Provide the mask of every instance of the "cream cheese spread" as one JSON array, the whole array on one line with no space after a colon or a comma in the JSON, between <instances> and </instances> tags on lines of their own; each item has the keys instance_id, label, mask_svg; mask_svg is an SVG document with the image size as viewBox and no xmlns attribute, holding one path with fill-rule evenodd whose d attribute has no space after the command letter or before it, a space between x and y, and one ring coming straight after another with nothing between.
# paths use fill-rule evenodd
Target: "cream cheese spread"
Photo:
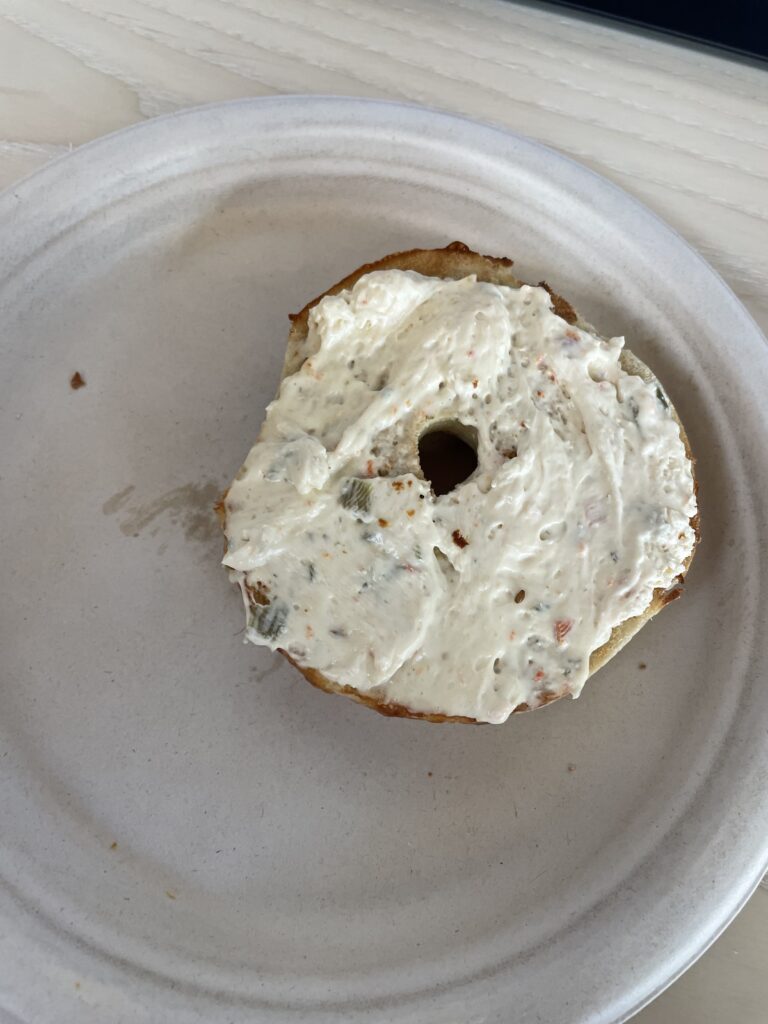
<instances>
[{"instance_id":1,"label":"cream cheese spread","mask_svg":"<svg viewBox=\"0 0 768 1024\"><path fill-rule=\"evenodd\" d=\"M367 273L350 289L324 298L310 311L306 361L283 384L269 407L261 434L226 497L227 567L244 592L248 641L288 652L295 661L359 692L418 711L501 723L521 703L534 707L566 691L577 697L588 675L590 654L607 640L615 626L647 609L655 589L671 587L694 547L695 494L691 465L663 389L621 369L622 337L605 340L558 317L544 288L424 277L413 272L390 270ZM436 497L419 467L418 438L437 425L476 439L478 468L452 491Z\"/></svg>"}]
</instances>

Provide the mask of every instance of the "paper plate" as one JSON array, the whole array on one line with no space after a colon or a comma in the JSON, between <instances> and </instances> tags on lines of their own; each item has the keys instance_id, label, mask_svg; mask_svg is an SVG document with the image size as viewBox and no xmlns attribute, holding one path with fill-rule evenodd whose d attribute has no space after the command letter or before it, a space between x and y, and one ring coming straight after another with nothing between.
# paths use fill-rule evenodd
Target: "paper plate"
<instances>
[{"instance_id":1,"label":"paper plate","mask_svg":"<svg viewBox=\"0 0 768 1024\"><path fill-rule=\"evenodd\" d=\"M9 1020L35 1024L217 1024L251 1022L434 1024L606 1024L624 1019L690 964L744 903L768 859L768 698L765 631L768 347L724 282L675 234L619 189L546 148L495 129L423 109L357 100L292 97L203 108L146 123L83 148L0 197L0 482L0 1006ZM279 658L243 644L241 602L219 565L222 542L211 507L252 443L279 376L289 313L354 267L396 249L454 241L515 258L521 278L548 281L606 334L621 334L664 381L688 430L698 463L704 537L684 595L588 684L583 696L493 728L386 719L311 688Z\"/></svg>"}]
</instances>

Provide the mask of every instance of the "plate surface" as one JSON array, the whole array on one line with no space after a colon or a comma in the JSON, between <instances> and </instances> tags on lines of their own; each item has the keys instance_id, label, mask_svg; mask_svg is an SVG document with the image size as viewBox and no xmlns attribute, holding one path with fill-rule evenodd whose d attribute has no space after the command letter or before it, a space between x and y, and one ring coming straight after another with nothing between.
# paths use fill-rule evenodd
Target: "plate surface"
<instances>
[{"instance_id":1,"label":"plate surface","mask_svg":"<svg viewBox=\"0 0 768 1024\"><path fill-rule=\"evenodd\" d=\"M768 687L764 600L766 580L768 348L758 330L726 286L684 242L624 192L545 148L491 128L421 109L346 99L281 98L206 108L147 123L84 148L0 196L0 484L0 1008L9 1020L49 1024L214 1024L246 1021L606 1024L624 1019L692 962L742 905L766 865ZM665 382L698 454L704 537L684 596L587 685L583 696L497 727L438 726L388 719L310 688L278 658L241 643L242 605L218 564L222 545L211 507L247 452L278 381L288 314L358 264L399 248L447 243L456 237L483 251L515 257L521 278L549 281L605 333L620 333ZM87 385L70 389L74 370Z\"/></svg>"}]
</instances>

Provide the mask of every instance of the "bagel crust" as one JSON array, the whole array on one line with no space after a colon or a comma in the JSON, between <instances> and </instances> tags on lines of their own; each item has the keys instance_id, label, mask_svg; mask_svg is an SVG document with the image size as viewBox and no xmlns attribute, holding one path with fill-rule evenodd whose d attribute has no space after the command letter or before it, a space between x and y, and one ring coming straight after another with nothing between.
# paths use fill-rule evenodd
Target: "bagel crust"
<instances>
[{"instance_id":1,"label":"bagel crust","mask_svg":"<svg viewBox=\"0 0 768 1024\"><path fill-rule=\"evenodd\" d=\"M481 417L479 434L474 426L453 425L452 431L468 447L474 446L479 460L477 471L464 484L456 486L456 497L439 498L437 474L427 479L419 458L424 437L444 426L437 411L430 416L428 402L405 414L392 412L394 427L382 420L382 444L361 443L352 413L355 401L362 402L360 423L365 421L366 401L378 400L383 410L379 392L386 397L388 382L366 380L366 389L350 378L346 386L340 374L337 395L330 380L313 391L299 390L298 410L311 410L317 393L322 396L325 424L330 404L340 401L339 426L316 437L313 427L292 433L287 444L284 426L277 432L270 425L280 401L271 405L262 433L242 471L217 507L228 542L224 562L233 580L240 585L247 611L247 639L281 651L312 685L332 693L341 693L389 717L421 719L430 722L503 722L508 715L536 709L569 693L577 697L585 680L606 664L650 618L682 592L683 582L699 537L691 446L669 398L649 369L617 339L603 341L571 305L543 283L526 287L512 272L512 260L493 256L481 256L457 241L443 249L405 251L362 266L292 316L283 374L282 402L294 394L285 387L300 388L305 380L323 377L323 370L314 371L314 364L325 367L319 352L325 338L335 331L340 339L327 344L335 344L340 352L350 309L377 302L376 286L381 285L387 302L393 288L421 290L447 303L461 302L464 287L475 290L481 300L497 303L499 298L532 307L528 317L542 310L543 322L555 326L560 323L565 336L563 346L591 343L598 359L604 358L609 378L602 383L602 364L590 369L591 381L580 368L587 394L599 401L622 403L622 425L617 443L630 445L625 454L607 458L621 469L605 473L608 479L620 479L624 458L639 460L637 452L655 440L651 432L657 426L664 486L657 491L669 497L670 509L665 519L650 502L642 515L656 516L659 535L672 541L640 541L627 552L609 551L611 559L618 564L601 567L601 587L616 588L605 600L614 600L607 626L594 634L602 641L580 647L580 638L588 637L592 613L586 604L583 617L579 608L577 614L559 616L554 600L549 621L545 614L537 622L551 622L550 633L541 638L528 626L524 641L535 648L522 650L514 629L502 639L508 645L500 648L499 618L505 613L497 586L495 604L486 609L478 627L472 624L479 642L474 663L466 651L461 651L461 631L456 633L457 653L453 660L453 627L444 625L451 608L469 606L453 604L445 597L443 613L433 611L433 594L451 593L451 588L473 579L483 591L483 570L490 580L503 560L486 553L487 568L477 567L475 533L463 528L464 519L456 519L456 508L463 502L482 502L484 494L496 495L503 482L537 454L521 447L517 461L517 436L504 442L492 433L498 431L495 420L489 442ZM348 559L337 559L337 565L346 566L338 587L329 586L325 596L307 596L306 579L302 590L287 587L279 567L292 565L294 573L320 574L324 583L329 562L316 565L314 558L296 561L315 528L322 528L324 541L318 548L329 548L323 557L331 558L331 543ZM386 607L385 626L365 611L371 608L371 592L351 598L352 627L348 629L343 616L336 622L327 608L342 605L354 563L355 579L362 578L360 557L366 558L366 546L359 544L359 536L371 542L370 574L379 571L380 578L375 581L379 601ZM551 404L550 391L567 403L570 399L567 374L577 364L560 364L564 382L554 372L542 354L536 362L551 383L544 382L533 403L554 422L568 423L560 407ZM598 534L591 527L610 518L610 498L587 505L586 523L579 522L580 551L592 551ZM509 623L531 622L532 587L526 598L525 589L507 591ZM331 519L317 516L311 496L325 495L329 486L334 488L334 522L338 522L338 537L329 537ZM551 559L543 570L548 583L558 565L552 552L561 549L548 547L548 519L535 526L542 559ZM515 525L523 521L498 512L489 537L507 525L501 539L512 551L515 544ZM479 358L477 376L468 386L479 392L469 396L478 399L487 380L498 380L499 365L483 364ZM415 299L419 310L417 337L427 337L432 344L425 321L429 324L429 300ZM633 558L656 558L645 570L651 586L631 586L640 570ZM309 618L322 606L322 613L311 621L323 624L323 637L330 635L326 649L319 647ZM617 588L625 587L632 614L615 614ZM563 452L573 451L573 442L554 440L555 454L566 467L568 457ZM587 426L583 426L574 452L592 453ZM430 622L447 636L442 651L428 631ZM475 711L471 665L477 665L478 689L483 689ZM385 576L375 567L382 564L381 552L386 551L393 567ZM263 504L265 494L286 496L273 509ZM555 520L552 529L562 531L555 540L576 527ZM669 568L652 570L669 546ZM640 515L637 494L626 515ZM371 456L357 470L347 468L362 456ZM524 352L522 363L529 377L534 373ZM436 659L439 656L447 667L441 680ZM515 461L514 467L499 466L504 460L499 454ZM594 429L600 434L606 420L598 417ZM353 563L346 547L362 552ZM418 360L409 371L413 378L420 374ZM447 398L463 383L447 385ZM551 608L543 599L536 604L536 611ZM476 314L483 323L489 314L481 310ZM372 299L359 288L374 288ZM426 544L437 556L423 554ZM475 283L498 287L484 290ZM520 681L526 671L529 678L525 685ZM518 425L525 432L529 428L524 421ZM486 393L485 404L496 400ZM453 373L457 356L449 363ZM538 329L538 322L524 321ZM454 685L451 674L461 681ZM417 343L415 359L421 350Z\"/></svg>"}]
</instances>

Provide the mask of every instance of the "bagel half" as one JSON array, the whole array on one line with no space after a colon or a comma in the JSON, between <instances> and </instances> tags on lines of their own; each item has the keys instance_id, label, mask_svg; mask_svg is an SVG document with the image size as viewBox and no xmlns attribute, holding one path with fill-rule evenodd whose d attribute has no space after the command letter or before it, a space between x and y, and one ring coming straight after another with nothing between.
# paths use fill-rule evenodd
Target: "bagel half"
<instances>
[{"instance_id":1,"label":"bagel half","mask_svg":"<svg viewBox=\"0 0 768 1024\"><path fill-rule=\"evenodd\" d=\"M290 316L291 321L282 376L286 377L298 371L311 353L308 340L308 318L310 310L324 297L349 289L365 274L383 270L408 270L430 277L461 279L473 274L481 281L516 288L525 284L512 273L512 259L482 255L471 250L461 242L454 242L442 249L414 249L388 255L377 261L362 266L311 301L299 312ZM694 547L686 561L684 569L671 589L654 591L652 599L642 614L626 619L614 628L608 640L590 654L589 677L621 650L646 622L682 593L682 585L699 539L699 513L690 520L695 537ZM285 651L281 652L311 684L327 692L344 695L387 716L418 719L438 723L447 722L478 723L473 718L415 711L402 704L387 702L343 684L332 681L314 668L297 664ZM570 303L552 291L545 282L539 282L550 294L555 313L569 323L595 334L594 328L581 319ZM625 347L621 356L621 367L627 373L641 378L647 383L659 384L653 372ZM695 462L688 438L676 412L670 403L670 410L678 426L694 478L694 492L696 489ZM570 691L564 688L561 692L548 694L539 706L553 702ZM225 494L217 506L222 525L226 529ZM249 595L254 604L268 603L265 596L249 589ZM525 702L514 708L513 713L531 710Z\"/></svg>"}]
</instances>

